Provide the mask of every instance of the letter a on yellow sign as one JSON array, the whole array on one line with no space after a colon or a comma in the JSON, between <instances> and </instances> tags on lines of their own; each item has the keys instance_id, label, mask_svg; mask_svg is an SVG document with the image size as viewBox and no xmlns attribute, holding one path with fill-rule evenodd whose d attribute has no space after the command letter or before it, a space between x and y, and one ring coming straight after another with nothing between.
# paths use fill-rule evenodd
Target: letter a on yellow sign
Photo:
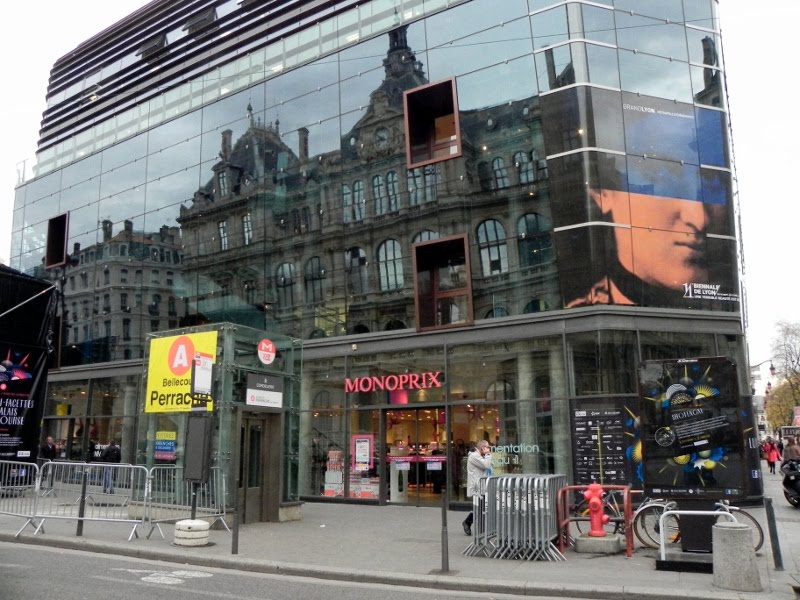
<instances>
[{"instance_id":1,"label":"letter a on yellow sign","mask_svg":"<svg viewBox=\"0 0 800 600\"><path fill-rule=\"evenodd\" d=\"M145 402L145 413L164 413L202 411L213 412L213 398L208 394L192 398L192 368L195 363L201 365L214 364L216 359L217 331L212 331L151 339Z\"/></svg>"}]
</instances>

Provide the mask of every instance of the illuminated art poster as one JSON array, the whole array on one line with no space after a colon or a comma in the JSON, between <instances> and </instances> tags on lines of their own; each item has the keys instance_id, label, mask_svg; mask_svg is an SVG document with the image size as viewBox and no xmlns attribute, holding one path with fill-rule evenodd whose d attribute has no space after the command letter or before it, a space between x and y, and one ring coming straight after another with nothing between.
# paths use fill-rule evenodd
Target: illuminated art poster
<instances>
[{"instance_id":1,"label":"illuminated art poster","mask_svg":"<svg viewBox=\"0 0 800 600\"><path fill-rule=\"evenodd\" d=\"M734 498L746 495L745 484L748 471L744 442L745 428L752 421L740 399L736 365L726 357L645 361L640 367L640 391L643 474L645 494L655 497L692 498Z\"/></svg>"}]
</instances>

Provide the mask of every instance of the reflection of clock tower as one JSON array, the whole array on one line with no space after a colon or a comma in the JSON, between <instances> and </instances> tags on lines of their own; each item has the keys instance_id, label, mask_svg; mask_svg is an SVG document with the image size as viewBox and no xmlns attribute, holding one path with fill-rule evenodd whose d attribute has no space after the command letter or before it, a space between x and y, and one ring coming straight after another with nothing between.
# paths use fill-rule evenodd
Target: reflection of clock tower
<instances>
[{"instance_id":1,"label":"reflection of clock tower","mask_svg":"<svg viewBox=\"0 0 800 600\"><path fill-rule=\"evenodd\" d=\"M404 152L403 139L403 91L429 83L422 68L422 63L418 61L407 40L407 26L403 26L389 32L389 49L383 61L385 76L379 87L370 94L370 101L366 112L346 138L362 160L372 160L397 154Z\"/></svg>"}]
</instances>

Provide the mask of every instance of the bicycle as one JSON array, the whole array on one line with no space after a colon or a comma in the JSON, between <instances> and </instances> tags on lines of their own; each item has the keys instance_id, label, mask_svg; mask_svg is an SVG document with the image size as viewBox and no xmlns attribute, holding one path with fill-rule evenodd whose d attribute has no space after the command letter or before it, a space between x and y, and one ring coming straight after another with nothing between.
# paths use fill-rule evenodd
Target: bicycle
<instances>
[{"instance_id":1,"label":"bicycle","mask_svg":"<svg viewBox=\"0 0 800 600\"><path fill-rule=\"evenodd\" d=\"M661 499L655 499L644 502L634 513L633 526L635 535L644 546L656 549L660 547L660 518L665 511L677 509L677 502ZM715 502L715 512L722 512L733 513L737 521L748 524L753 532L755 550L758 551L762 547L764 540L764 535L762 527L754 517L742 508L731 505L726 501ZM664 521L667 543L676 543L680 540L679 515L668 515Z\"/></svg>"}]
</instances>

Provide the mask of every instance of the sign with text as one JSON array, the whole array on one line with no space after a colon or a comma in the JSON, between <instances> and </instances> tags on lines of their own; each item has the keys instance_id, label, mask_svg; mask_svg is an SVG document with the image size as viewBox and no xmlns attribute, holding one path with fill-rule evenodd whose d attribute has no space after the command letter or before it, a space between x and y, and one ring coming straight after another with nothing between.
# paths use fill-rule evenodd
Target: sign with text
<instances>
[{"instance_id":1,"label":"sign with text","mask_svg":"<svg viewBox=\"0 0 800 600\"><path fill-rule=\"evenodd\" d=\"M641 365L639 387L641 404L644 477L645 494L656 497L712 499L741 497L745 495L748 469L743 428L752 419L740 398L736 364L724 357L646 361Z\"/></svg>"},{"instance_id":2,"label":"sign with text","mask_svg":"<svg viewBox=\"0 0 800 600\"><path fill-rule=\"evenodd\" d=\"M246 404L252 406L257 406L275 408L281 408L283 405L283 381L281 377L254 374L248 372L247 377Z\"/></svg>"},{"instance_id":3,"label":"sign with text","mask_svg":"<svg viewBox=\"0 0 800 600\"><path fill-rule=\"evenodd\" d=\"M272 364L276 357L276 348L274 343L268 339L263 339L258 343L257 350L257 354L259 359L263 364L268 365Z\"/></svg>"},{"instance_id":4,"label":"sign with text","mask_svg":"<svg viewBox=\"0 0 800 600\"><path fill-rule=\"evenodd\" d=\"M4 344L0 341L0 460L35 460L38 446L39 428L44 400L47 354L43 349Z\"/></svg>"},{"instance_id":5,"label":"sign with text","mask_svg":"<svg viewBox=\"0 0 800 600\"><path fill-rule=\"evenodd\" d=\"M212 371L216 356L217 332L212 331L151 339L145 399L145 413L199 412L212 412L214 407L211 393Z\"/></svg>"}]
</instances>

